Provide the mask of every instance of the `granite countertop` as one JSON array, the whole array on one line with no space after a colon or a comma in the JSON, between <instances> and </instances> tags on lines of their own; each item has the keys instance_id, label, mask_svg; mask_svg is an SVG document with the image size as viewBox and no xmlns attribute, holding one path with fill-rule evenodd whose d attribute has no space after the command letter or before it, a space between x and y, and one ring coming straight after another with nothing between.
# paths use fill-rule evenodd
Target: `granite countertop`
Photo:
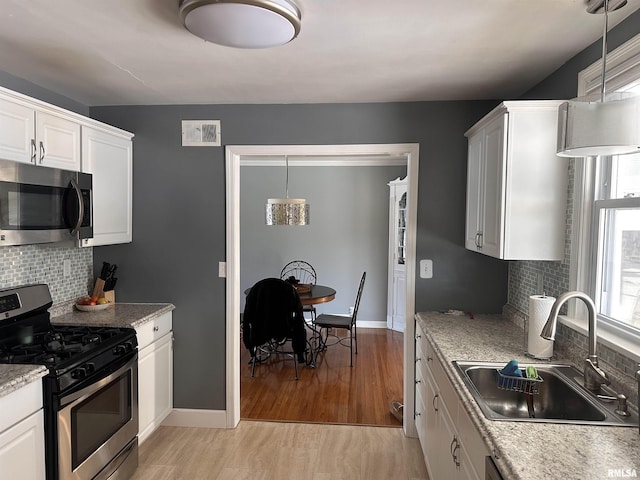
<instances>
[{"instance_id":1,"label":"granite countertop","mask_svg":"<svg viewBox=\"0 0 640 480\"><path fill-rule=\"evenodd\" d=\"M95 312L83 312L70 308L64 308L65 313L57 315L52 311L51 323L56 324L128 327L138 327L158 316L175 309L174 304L122 303L117 303L107 309ZM8 394L31 382L39 380L49 372L45 366L33 365L10 365L0 364L0 397Z\"/></svg>"},{"instance_id":2,"label":"granite countertop","mask_svg":"<svg viewBox=\"0 0 640 480\"><path fill-rule=\"evenodd\" d=\"M637 427L601 426L499 421L488 420L481 411L452 364L453 360L467 360L505 362L513 358L524 364L537 362L525 356L524 336L521 328L498 315L476 315L474 320L464 316L454 316L428 312L417 314L416 319L423 328L450 380L476 427L482 436L504 478L526 480L555 479L559 478L580 480L610 478L612 469L616 471L630 469L640 472L640 436ZM553 361L559 363L571 363L563 359L554 357Z\"/></svg>"},{"instance_id":3,"label":"granite countertop","mask_svg":"<svg viewBox=\"0 0 640 480\"><path fill-rule=\"evenodd\" d=\"M38 380L45 376L48 371L46 367L38 365L16 365L0 364L0 397L7 395L30 383Z\"/></svg>"},{"instance_id":4,"label":"granite countertop","mask_svg":"<svg viewBox=\"0 0 640 480\"><path fill-rule=\"evenodd\" d=\"M164 313L169 312L175 309L174 305L169 303L117 303L103 310L92 312L86 312L73 309L72 311L51 317L52 324L69 325L113 326L118 327L131 327L136 328Z\"/></svg>"}]
</instances>

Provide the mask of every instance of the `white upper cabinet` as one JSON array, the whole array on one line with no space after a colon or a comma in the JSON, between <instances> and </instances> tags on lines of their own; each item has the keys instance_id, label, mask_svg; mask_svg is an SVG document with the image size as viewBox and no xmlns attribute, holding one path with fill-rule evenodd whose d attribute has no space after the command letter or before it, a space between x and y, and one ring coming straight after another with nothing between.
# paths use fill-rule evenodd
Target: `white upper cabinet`
<instances>
[{"instance_id":1,"label":"white upper cabinet","mask_svg":"<svg viewBox=\"0 0 640 480\"><path fill-rule=\"evenodd\" d=\"M11 99L0 98L0 158L50 167L76 171L80 169L80 124L69 119L30 105L21 103Z\"/></svg>"},{"instance_id":2,"label":"white upper cabinet","mask_svg":"<svg viewBox=\"0 0 640 480\"><path fill-rule=\"evenodd\" d=\"M556 156L557 110L561 101L512 101L502 103L480 121L465 134L468 138L467 206L465 248L494 257L509 260L562 260L564 256L564 242L566 226L566 200L568 184L568 159Z\"/></svg>"},{"instance_id":3,"label":"white upper cabinet","mask_svg":"<svg viewBox=\"0 0 640 480\"><path fill-rule=\"evenodd\" d=\"M132 142L133 134L4 88L0 87L0 159L74 171L80 171L92 174L93 190L93 238L82 240L81 246L94 246L132 242Z\"/></svg>"},{"instance_id":4,"label":"white upper cabinet","mask_svg":"<svg viewBox=\"0 0 640 480\"><path fill-rule=\"evenodd\" d=\"M52 114L35 111L36 125L36 138L37 152L36 157L38 164L54 168L76 171L80 169L81 162L80 153L81 149L80 140L80 124Z\"/></svg>"},{"instance_id":5,"label":"white upper cabinet","mask_svg":"<svg viewBox=\"0 0 640 480\"><path fill-rule=\"evenodd\" d=\"M92 173L93 185L93 238L82 240L82 246L93 246L132 242L132 141L130 135L122 135L82 126L82 172Z\"/></svg>"}]
</instances>

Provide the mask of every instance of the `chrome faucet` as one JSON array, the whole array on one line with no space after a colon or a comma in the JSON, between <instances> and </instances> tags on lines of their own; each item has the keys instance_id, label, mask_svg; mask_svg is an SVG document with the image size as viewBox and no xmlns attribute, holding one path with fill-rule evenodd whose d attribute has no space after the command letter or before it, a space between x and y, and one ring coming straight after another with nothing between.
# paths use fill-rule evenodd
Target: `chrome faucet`
<instances>
[{"instance_id":1,"label":"chrome faucet","mask_svg":"<svg viewBox=\"0 0 640 480\"><path fill-rule=\"evenodd\" d=\"M598 365L598 357L596 353L597 336L596 331L596 325L597 317L595 304L589 296L579 291L570 291L560 295L553 305L547 321L542 330L540 336L548 340L555 340L557 322L557 318L561 307L569 300L573 298L581 299L586 305L588 312L588 346L589 350L588 357L584 363L584 387L591 391L598 392L603 384L610 385L610 380L606 374Z\"/></svg>"}]
</instances>

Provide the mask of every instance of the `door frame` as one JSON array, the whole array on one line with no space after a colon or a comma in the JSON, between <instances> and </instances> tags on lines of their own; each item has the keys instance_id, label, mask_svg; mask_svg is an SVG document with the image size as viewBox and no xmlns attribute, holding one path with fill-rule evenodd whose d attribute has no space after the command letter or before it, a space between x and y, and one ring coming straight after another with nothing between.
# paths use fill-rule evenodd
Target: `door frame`
<instances>
[{"instance_id":1,"label":"door frame","mask_svg":"<svg viewBox=\"0 0 640 480\"><path fill-rule=\"evenodd\" d=\"M414 368L415 348L414 335L416 251L419 144L415 143L402 144L301 145L229 145L225 147L226 169L226 423L227 428L235 428L240 420L240 219L240 163L252 158L257 160L275 156L350 157L369 162L387 161L389 157L405 157L407 164L407 187L408 221L407 225L406 300L403 366L403 394L404 398L403 419L403 428L406 436L417 437L413 415L414 407L414 389L415 373Z\"/></svg>"}]
</instances>

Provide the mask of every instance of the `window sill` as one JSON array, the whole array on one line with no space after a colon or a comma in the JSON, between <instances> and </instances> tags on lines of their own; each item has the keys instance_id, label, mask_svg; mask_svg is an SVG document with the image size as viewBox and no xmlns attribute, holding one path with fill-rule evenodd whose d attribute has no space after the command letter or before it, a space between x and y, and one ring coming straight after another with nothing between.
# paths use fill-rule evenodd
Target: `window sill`
<instances>
[{"instance_id":1,"label":"window sill","mask_svg":"<svg viewBox=\"0 0 640 480\"><path fill-rule=\"evenodd\" d=\"M618 331L611 327L598 322L597 337L597 341L602 344L637 363L640 363L640 338ZM584 320L576 319L561 315L558 320L564 325L588 337L588 330L585 326L587 322Z\"/></svg>"}]
</instances>

